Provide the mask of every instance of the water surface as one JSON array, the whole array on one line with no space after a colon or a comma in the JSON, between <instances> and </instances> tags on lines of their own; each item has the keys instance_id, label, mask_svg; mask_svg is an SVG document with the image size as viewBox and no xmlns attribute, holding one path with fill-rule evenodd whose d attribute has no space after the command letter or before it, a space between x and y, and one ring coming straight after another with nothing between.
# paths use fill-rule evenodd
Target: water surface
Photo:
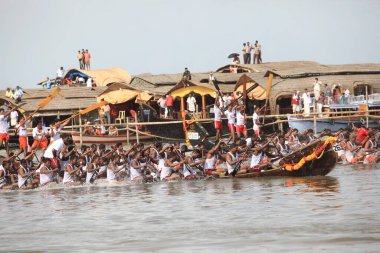
<instances>
[{"instance_id":1,"label":"water surface","mask_svg":"<svg viewBox=\"0 0 380 253\"><path fill-rule=\"evenodd\" d=\"M94 251L111 252L287 252L380 252L380 205L379 201L380 183L380 166L357 166L338 166L329 176L300 178L225 179L146 184L123 184L109 185L102 183L89 187L41 189L26 191L0 191L0 217L1 231L0 235L1 251L84 252Z\"/></svg>"}]
</instances>

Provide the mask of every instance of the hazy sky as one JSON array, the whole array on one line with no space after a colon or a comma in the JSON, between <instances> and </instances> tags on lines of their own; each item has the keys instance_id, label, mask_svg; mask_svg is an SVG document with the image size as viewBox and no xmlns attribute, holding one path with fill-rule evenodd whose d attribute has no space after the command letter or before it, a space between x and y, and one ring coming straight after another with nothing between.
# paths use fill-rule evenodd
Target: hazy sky
<instances>
[{"instance_id":1,"label":"hazy sky","mask_svg":"<svg viewBox=\"0 0 380 253\"><path fill-rule=\"evenodd\" d=\"M380 1L374 0L248 0L192 0L186 1L176 0L86 0L0 0L0 88L19 85L30 88L48 76L55 77L57 69L62 66L66 69L77 67L76 53L78 49L87 48L92 53L92 69L123 67L133 74L148 73L175 73L182 72L184 67L189 67L192 72L201 72L213 70L228 63L227 54L234 52L240 53L243 42L260 40L263 50L263 61L312 60L327 64L364 63L380 62L380 35L377 30L380 25Z\"/></svg>"}]
</instances>

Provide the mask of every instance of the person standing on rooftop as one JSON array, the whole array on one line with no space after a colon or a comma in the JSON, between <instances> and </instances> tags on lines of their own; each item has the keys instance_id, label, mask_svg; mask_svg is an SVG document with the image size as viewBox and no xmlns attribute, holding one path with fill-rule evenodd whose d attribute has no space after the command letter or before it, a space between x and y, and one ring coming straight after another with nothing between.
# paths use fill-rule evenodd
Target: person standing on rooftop
<instances>
[{"instance_id":1,"label":"person standing on rooftop","mask_svg":"<svg viewBox=\"0 0 380 253\"><path fill-rule=\"evenodd\" d=\"M243 50L242 48L243 56L243 60L244 64L247 64L248 60L248 56L247 51L248 51L248 47L246 43L243 43Z\"/></svg>"},{"instance_id":2,"label":"person standing on rooftop","mask_svg":"<svg viewBox=\"0 0 380 253\"><path fill-rule=\"evenodd\" d=\"M88 50L87 48L84 54L84 58L85 68L86 70L90 70L90 63L91 55Z\"/></svg>"},{"instance_id":3,"label":"person standing on rooftop","mask_svg":"<svg viewBox=\"0 0 380 253\"><path fill-rule=\"evenodd\" d=\"M79 62L79 65L81 70L84 69L84 56L80 50L78 50L77 58Z\"/></svg>"},{"instance_id":4,"label":"person standing on rooftop","mask_svg":"<svg viewBox=\"0 0 380 253\"><path fill-rule=\"evenodd\" d=\"M253 48L254 50L254 56L253 63L256 64L260 64L262 63L261 58L261 46L258 42L257 39Z\"/></svg>"}]
</instances>

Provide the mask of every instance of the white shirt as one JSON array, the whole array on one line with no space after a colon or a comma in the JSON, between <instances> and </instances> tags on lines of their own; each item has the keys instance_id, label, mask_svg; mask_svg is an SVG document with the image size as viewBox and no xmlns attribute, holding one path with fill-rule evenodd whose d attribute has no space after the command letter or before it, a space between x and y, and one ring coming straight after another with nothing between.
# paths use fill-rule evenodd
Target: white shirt
<instances>
[{"instance_id":1,"label":"white shirt","mask_svg":"<svg viewBox=\"0 0 380 253\"><path fill-rule=\"evenodd\" d=\"M195 110L196 100L194 97L189 97L187 98L188 110L192 112L196 111Z\"/></svg>"},{"instance_id":2,"label":"white shirt","mask_svg":"<svg viewBox=\"0 0 380 253\"><path fill-rule=\"evenodd\" d=\"M214 106L214 120L219 121L221 121L222 113L221 109L217 106L215 104Z\"/></svg>"},{"instance_id":3,"label":"white shirt","mask_svg":"<svg viewBox=\"0 0 380 253\"><path fill-rule=\"evenodd\" d=\"M235 113L235 109L233 109L230 111L226 110L224 114L226 115L228 120L228 124L235 124L236 118Z\"/></svg>"},{"instance_id":4,"label":"white shirt","mask_svg":"<svg viewBox=\"0 0 380 253\"><path fill-rule=\"evenodd\" d=\"M33 128L33 138L40 140L42 140L42 137L46 135L47 132L48 134L48 131L46 127L44 126L43 125L41 131L38 130L37 127Z\"/></svg>"},{"instance_id":5,"label":"white shirt","mask_svg":"<svg viewBox=\"0 0 380 253\"><path fill-rule=\"evenodd\" d=\"M314 85L314 92L320 92L320 82L315 82Z\"/></svg>"},{"instance_id":6,"label":"white shirt","mask_svg":"<svg viewBox=\"0 0 380 253\"><path fill-rule=\"evenodd\" d=\"M236 114L236 125L239 126L244 126L245 124L245 115L241 113L240 112L239 110Z\"/></svg>"},{"instance_id":7,"label":"white shirt","mask_svg":"<svg viewBox=\"0 0 380 253\"><path fill-rule=\"evenodd\" d=\"M0 134L6 134L8 131L9 125L6 117L3 116L5 115L0 115Z\"/></svg>"},{"instance_id":8,"label":"white shirt","mask_svg":"<svg viewBox=\"0 0 380 253\"><path fill-rule=\"evenodd\" d=\"M18 130L19 136L27 136L27 128L29 124L29 122L25 122L24 126L18 126Z\"/></svg>"},{"instance_id":9,"label":"white shirt","mask_svg":"<svg viewBox=\"0 0 380 253\"><path fill-rule=\"evenodd\" d=\"M57 156L58 156L62 149L65 145L61 137L60 139L59 139L55 141L47 147L46 152L45 150L44 157L47 158L54 158L53 153L53 149L57 151L56 152Z\"/></svg>"},{"instance_id":10,"label":"white shirt","mask_svg":"<svg viewBox=\"0 0 380 253\"><path fill-rule=\"evenodd\" d=\"M64 74L64 70L58 69L57 72L57 77L63 78Z\"/></svg>"},{"instance_id":11,"label":"white shirt","mask_svg":"<svg viewBox=\"0 0 380 253\"><path fill-rule=\"evenodd\" d=\"M86 85L88 87L92 87L92 79L90 76L87 80Z\"/></svg>"},{"instance_id":12,"label":"white shirt","mask_svg":"<svg viewBox=\"0 0 380 253\"><path fill-rule=\"evenodd\" d=\"M52 141L55 141L59 139L60 137L60 131L62 130L62 126L60 126L57 130L54 128L50 129L50 133L54 132L53 133L53 137L51 137Z\"/></svg>"},{"instance_id":13,"label":"white shirt","mask_svg":"<svg viewBox=\"0 0 380 253\"><path fill-rule=\"evenodd\" d=\"M256 121L259 121L259 115L255 112L253 115L253 130L259 130L259 126L257 125Z\"/></svg>"},{"instance_id":14,"label":"white shirt","mask_svg":"<svg viewBox=\"0 0 380 253\"><path fill-rule=\"evenodd\" d=\"M304 104L310 104L311 103L311 99L309 93L305 93L307 92L303 93L302 98L304 102Z\"/></svg>"},{"instance_id":15,"label":"white shirt","mask_svg":"<svg viewBox=\"0 0 380 253\"><path fill-rule=\"evenodd\" d=\"M16 111L12 111L10 114L11 119L14 119L18 117L18 112Z\"/></svg>"}]
</instances>

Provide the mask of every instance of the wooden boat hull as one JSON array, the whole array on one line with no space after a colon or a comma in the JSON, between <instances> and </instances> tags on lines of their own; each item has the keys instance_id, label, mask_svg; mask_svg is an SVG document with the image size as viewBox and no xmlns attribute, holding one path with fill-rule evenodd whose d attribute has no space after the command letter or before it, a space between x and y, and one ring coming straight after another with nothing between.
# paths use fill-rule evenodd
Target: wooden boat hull
<instances>
[{"instance_id":1,"label":"wooden boat hull","mask_svg":"<svg viewBox=\"0 0 380 253\"><path fill-rule=\"evenodd\" d=\"M269 170L265 170L258 172L254 172L243 174L238 174L234 177L240 178L263 177L295 177L318 176L324 176L330 173L335 167L337 163L338 159L337 153L333 150L331 142L326 147L322 155L316 159L309 161L305 162L303 166L297 170L288 171L283 168L285 164L293 164L298 162L302 159L311 154L318 149L324 144L324 140L318 140L299 150L294 152L283 158Z\"/></svg>"},{"instance_id":2,"label":"wooden boat hull","mask_svg":"<svg viewBox=\"0 0 380 253\"><path fill-rule=\"evenodd\" d=\"M104 144L109 145L119 143L119 142L124 143L127 141L127 136L128 135L124 134L123 135L113 136L89 135L82 135L82 144ZM80 144L80 133L76 132L72 132L71 135L74 143L76 144ZM150 136L143 135L139 136L139 141L143 141L142 142L151 140L154 139ZM129 141L132 142L136 142L137 140L136 135L131 135L130 133L129 137Z\"/></svg>"}]
</instances>

